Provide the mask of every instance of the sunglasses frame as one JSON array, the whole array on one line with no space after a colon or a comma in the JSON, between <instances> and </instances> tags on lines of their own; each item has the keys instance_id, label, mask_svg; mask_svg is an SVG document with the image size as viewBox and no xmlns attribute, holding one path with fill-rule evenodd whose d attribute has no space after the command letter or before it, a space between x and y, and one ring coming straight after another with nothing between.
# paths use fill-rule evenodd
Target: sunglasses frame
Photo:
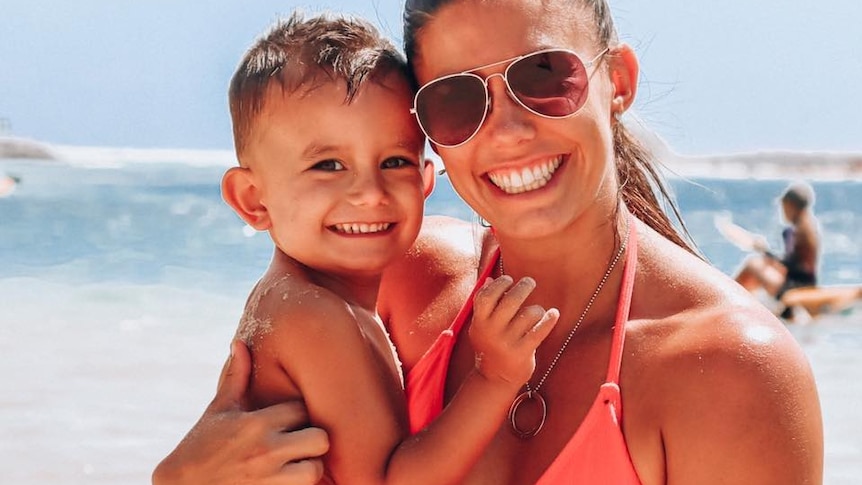
<instances>
[{"instance_id":1,"label":"sunglasses frame","mask_svg":"<svg viewBox=\"0 0 862 485\"><path fill-rule=\"evenodd\" d=\"M546 119L564 119L575 115L581 110L583 104L570 114L559 116L546 115L532 109L522 102L515 93L508 80L508 74L513 65L522 60L533 56L551 52L561 52L573 55L579 60L584 67L585 71L595 65L597 61L610 51L610 47L606 47L593 58L585 62L580 55L572 50L560 48L547 48L489 64L468 70L439 77L428 82L419 88L414 96L413 107L408 111L415 116L421 130L432 143L443 148L454 148L464 145L474 138L486 121L491 104L491 96L488 86L489 80L496 76L501 77L505 85L508 96L529 112ZM476 128L470 136L460 143L449 145L436 142L424 127L417 110L419 97L426 88L439 82L452 78L465 76L476 78L482 83L485 96L485 105L482 117ZM484 78L474 72L509 63L502 72L492 73Z\"/></svg>"}]
</instances>

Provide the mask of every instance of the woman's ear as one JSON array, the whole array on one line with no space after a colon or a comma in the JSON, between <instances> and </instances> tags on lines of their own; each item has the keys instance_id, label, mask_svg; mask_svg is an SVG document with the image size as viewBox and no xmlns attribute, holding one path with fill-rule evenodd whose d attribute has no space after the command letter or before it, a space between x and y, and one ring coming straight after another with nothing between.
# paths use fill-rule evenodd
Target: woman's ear
<instances>
[{"instance_id":1,"label":"woman's ear","mask_svg":"<svg viewBox=\"0 0 862 485\"><path fill-rule=\"evenodd\" d=\"M266 207L261 200L259 188L255 184L254 177L250 169L242 167L232 167L224 175L222 181L222 197L248 225L259 231L267 230L272 226Z\"/></svg>"},{"instance_id":2,"label":"woman's ear","mask_svg":"<svg viewBox=\"0 0 862 485\"><path fill-rule=\"evenodd\" d=\"M636 93L639 73L639 66L637 58L632 48L626 44L620 44L612 49L608 57L609 61L609 68L612 84L614 90L611 109L613 116L619 116L629 109L634 102Z\"/></svg>"},{"instance_id":3,"label":"woman's ear","mask_svg":"<svg viewBox=\"0 0 862 485\"><path fill-rule=\"evenodd\" d=\"M432 193L436 183L436 173L435 173L433 161L426 159L424 162L423 173L422 171L423 187L423 193L425 198L429 197L431 193Z\"/></svg>"}]
</instances>

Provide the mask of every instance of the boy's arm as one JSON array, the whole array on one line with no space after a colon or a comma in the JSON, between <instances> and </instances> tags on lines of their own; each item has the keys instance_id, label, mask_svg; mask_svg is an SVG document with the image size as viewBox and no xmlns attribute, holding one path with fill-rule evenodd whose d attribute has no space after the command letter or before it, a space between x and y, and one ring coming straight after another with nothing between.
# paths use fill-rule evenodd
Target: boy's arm
<instances>
[{"instance_id":1,"label":"boy's arm","mask_svg":"<svg viewBox=\"0 0 862 485\"><path fill-rule=\"evenodd\" d=\"M325 457L326 474L337 483L362 484L434 484L458 483L467 473L496 433L516 393L532 372L535 349L556 321L555 311L547 313L537 308L521 309L520 305L532 289L530 281L511 287L511 279L501 279L483 289L485 306L477 305L477 312L485 314L479 333L488 343L475 372L468 376L459 392L438 420L421 433L409 438L403 391L382 359L376 358L374 348L362 332L349 308L333 296L322 295L310 304L292 302L290 311L281 315L271 331L254 342L259 384L283 382L284 376L267 376L272 373L282 373L298 387L306 403L312 423L327 430L330 438L330 453ZM513 373L510 356L519 361ZM267 356L275 356L267 363Z\"/></svg>"},{"instance_id":2,"label":"boy's arm","mask_svg":"<svg viewBox=\"0 0 862 485\"><path fill-rule=\"evenodd\" d=\"M524 302L535 287L535 280L525 278L516 283L507 275L494 280L489 279L477 293L474 302L473 320L469 330L469 338L476 355L476 365L442 413L431 424L401 445L390 469L391 476L405 479L389 483L426 483L430 484L459 483L478 460L499 429L516 395L531 376L535 368L535 352L540 343L547 337L560 316L557 309L547 311L536 305L524 307Z\"/></svg>"}]
</instances>

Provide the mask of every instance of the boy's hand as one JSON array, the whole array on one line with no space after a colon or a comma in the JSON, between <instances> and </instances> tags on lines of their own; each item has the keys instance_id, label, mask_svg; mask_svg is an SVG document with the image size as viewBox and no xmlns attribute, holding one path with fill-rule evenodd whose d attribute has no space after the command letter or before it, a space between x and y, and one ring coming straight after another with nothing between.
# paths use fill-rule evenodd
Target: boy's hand
<instances>
[{"instance_id":1,"label":"boy's hand","mask_svg":"<svg viewBox=\"0 0 862 485\"><path fill-rule=\"evenodd\" d=\"M473 321L469 331L470 340L476 354L476 367L478 372L489 380L496 380L520 386L529 380L535 369L535 351L552 330L559 318L559 311L554 308L547 310L538 305L522 306L536 285L534 279L527 277L514 284L511 277L505 275L495 280L488 280L475 296Z\"/></svg>"},{"instance_id":2,"label":"boy's hand","mask_svg":"<svg viewBox=\"0 0 862 485\"><path fill-rule=\"evenodd\" d=\"M232 484L314 485L322 477L323 467L319 457L328 451L328 438L323 430L307 427L307 413L301 402L289 402L250 412L246 410L243 401L251 370L250 355L245 345L235 341L232 345L232 354L222 371L216 396L195 425L172 453L161 462L153 473L153 485Z\"/></svg>"}]
</instances>

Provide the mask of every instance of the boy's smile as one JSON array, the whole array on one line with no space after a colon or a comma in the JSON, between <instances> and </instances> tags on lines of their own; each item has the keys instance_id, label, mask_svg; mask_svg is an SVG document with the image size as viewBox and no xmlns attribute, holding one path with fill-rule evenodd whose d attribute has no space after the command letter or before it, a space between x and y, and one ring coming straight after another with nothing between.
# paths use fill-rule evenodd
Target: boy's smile
<instances>
[{"instance_id":1,"label":"boy's smile","mask_svg":"<svg viewBox=\"0 0 862 485\"><path fill-rule=\"evenodd\" d=\"M387 222L381 223L341 223L330 226L332 230L339 233L355 235L359 234L366 235L370 235L377 234L388 231L394 224Z\"/></svg>"}]
</instances>

